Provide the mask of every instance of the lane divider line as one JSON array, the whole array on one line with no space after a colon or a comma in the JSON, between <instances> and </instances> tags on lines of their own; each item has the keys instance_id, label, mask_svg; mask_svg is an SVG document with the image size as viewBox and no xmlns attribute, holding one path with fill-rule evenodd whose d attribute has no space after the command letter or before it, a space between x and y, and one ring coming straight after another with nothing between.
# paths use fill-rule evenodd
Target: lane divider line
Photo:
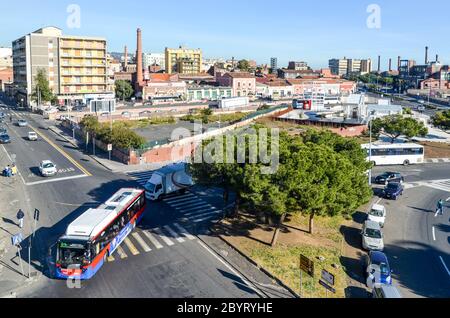
<instances>
[{"instance_id":1,"label":"lane divider line","mask_svg":"<svg viewBox=\"0 0 450 318\"><path fill-rule=\"evenodd\" d=\"M34 131L43 139L59 152L67 159L72 163L84 173L88 176L90 177L93 175L89 172L83 167L74 159L62 149L54 143L46 136L30 125L28 126Z\"/></svg>"},{"instance_id":2,"label":"lane divider line","mask_svg":"<svg viewBox=\"0 0 450 318\"><path fill-rule=\"evenodd\" d=\"M435 228L433 225L432 230L433 240L436 241L436 237Z\"/></svg>"},{"instance_id":3,"label":"lane divider line","mask_svg":"<svg viewBox=\"0 0 450 318\"><path fill-rule=\"evenodd\" d=\"M87 175L83 174L84 175L79 175L75 176L65 177L53 179L45 180L33 182L25 183L26 186L30 186L44 184L57 182L70 180L83 178L88 177Z\"/></svg>"},{"instance_id":4,"label":"lane divider line","mask_svg":"<svg viewBox=\"0 0 450 318\"><path fill-rule=\"evenodd\" d=\"M439 257L444 267L447 272L447 273L450 277L450 271L444 261L442 257L440 255Z\"/></svg>"}]
</instances>

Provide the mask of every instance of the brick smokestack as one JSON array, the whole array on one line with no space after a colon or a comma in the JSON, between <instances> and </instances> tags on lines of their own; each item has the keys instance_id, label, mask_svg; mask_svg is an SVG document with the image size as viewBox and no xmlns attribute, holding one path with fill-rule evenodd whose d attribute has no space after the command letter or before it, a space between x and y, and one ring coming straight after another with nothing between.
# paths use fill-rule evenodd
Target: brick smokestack
<instances>
[{"instance_id":1,"label":"brick smokestack","mask_svg":"<svg viewBox=\"0 0 450 318\"><path fill-rule=\"evenodd\" d=\"M141 30L139 27L137 30L137 40L136 61L136 65L137 69L136 78L136 84L140 89L143 85L143 70L142 49L142 35Z\"/></svg>"},{"instance_id":2,"label":"brick smokestack","mask_svg":"<svg viewBox=\"0 0 450 318\"><path fill-rule=\"evenodd\" d=\"M425 64L428 64L428 54L429 48L427 45L425 48Z\"/></svg>"},{"instance_id":3,"label":"brick smokestack","mask_svg":"<svg viewBox=\"0 0 450 318\"><path fill-rule=\"evenodd\" d=\"M393 71L392 70L392 58L389 58L389 72Z\"/></svg>"},{"instance_id":4,"label":"brick smokestack","mask_svg":"<svg viewBox=\"0 0 450 318\"><path fill-rule=\"evenodd\" d=\"M125 72L128 66L128 51L127 46L125 46L124 51L124 64Z\"/></svg>"}]
</instances>

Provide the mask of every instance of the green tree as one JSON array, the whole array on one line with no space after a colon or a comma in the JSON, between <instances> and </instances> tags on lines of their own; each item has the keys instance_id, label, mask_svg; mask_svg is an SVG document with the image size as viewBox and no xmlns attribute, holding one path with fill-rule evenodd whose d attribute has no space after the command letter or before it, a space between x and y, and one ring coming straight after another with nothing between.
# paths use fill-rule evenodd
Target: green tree
<instances>
[{"instance_id":1,"label":"green tree","mask_svg":"<svg viewBox=\"0 0 450 318\"><path fill-rule=\"evenodd\" d=\"M209 117L212 116L213 112L212 109L208 108L206 108L201 110L201 116L203 124L205 124L209 123Z\"/></svg>"},{"instance_id":2,"label":"green tree","mask_svg":"<svg viewBox=\"0 0 450 318\"><path fill-rule=\"evenodd\" d=\"M243 59L244 60L240 60L237 65L237 68L242 71L250 71L251 68L249 62L247 60Z\"/></svg>"},{"instance_id":3,"label":"green tree","mask_svg":"<svg viewBox=\"0 0 450 318\"><path fill-rule=\"evenodd\" d=\"M408 118L401 115L394 115L375 119L372 123L372 130L375 135L379 135L383 133L389 137L393 143L401 136L405 136L410 139L417 136L426 136L428 133L428 128L422 123L413 118Z\"/></svg>"},{"instance_id":4,"label":"green tree","mask_svg":"<svg viewBox=\"0 0 450 318\"><path fill-rule=\"evenodd\" d=\"M119 80L115 81L115 88L116 96L122 100L124 100L128 99L134 94L134 90L130 82L128 81L122 80Z\"/></svg>"},{"instance_id":5,"label":"green tree","mask_svg":"<svg viewBox=\"0 0 450 318\"><path fill-rule=\"evenodd\" d=\"M37 102L40 97L40 101L45 102L54 102L56 98L56 97L53 93L52 89L50 88L47 74L45 70L46 69L38 69L37 74L34 79L35 83L32 94L32 100Z\"/></svg>"},{"instance_id":6,"label":"green tree","mask_svg":"<svg viewBox=\"0 0 450 318\"><path fill-rule=\"evenodd\" d=\"M437 127L441 127L444 129L450 129L450 110L446 110L446 111L436 113L436 115L432 117L432 121L433 125Z\"/></svg>"}]
</instances>

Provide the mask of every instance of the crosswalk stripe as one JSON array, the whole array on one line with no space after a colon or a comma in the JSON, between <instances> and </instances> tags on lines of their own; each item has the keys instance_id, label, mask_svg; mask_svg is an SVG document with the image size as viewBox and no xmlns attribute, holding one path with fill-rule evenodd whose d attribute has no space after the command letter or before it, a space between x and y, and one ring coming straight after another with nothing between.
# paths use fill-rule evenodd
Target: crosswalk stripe
<instances>
[{"instance_id":1,"label":"crosswalk stripe","mask_svg":"<svg viewBox=\"0 0 450 318\"><path fill-rule=\"evenodd\" d=\"M121 259L123 259L127 258L127 254L124 251L121 246L118 246L117 251L117 252Z\"/></svg>"},{"instance_id":2,"label":"crosswalk stripe","mask_svg":"<svg viewBox=\"0 0 450 318\"><path fill-rule=\"evenodd\" d=\"M154 232L159 235L164 242L169 246L171 246L175 244L164 234L160 228L156 228L152 230L154 231Z\"/></svg>"},{"instance_id":3,"label":"crosswalk stripe","mask_svg":"<svg viewBox=\"0 0 450 318\"><path fill-rule=\"evenodd\" d=\"M212 205L208 204L204 203L206 204L198 205L193 205L185 207L176 207L176 209L181 210L179 211L183 213L186 212L192 212L201 210L205 210L207 208L209 209L214 208Z\"/></svg>"},{"instance_id":4,"label":"crosswalk stripe","mask_svg":"<svg viewBox=\"0 0 450 318\"><path fill-rule=\"evenodd\" d=\"M150 252L151 250L151 249L141 237L137 232L134 232L132 235L141 246L144 250L146 252Z\"/></svg>"},{"instance_id":5,"label":"crosswalk stripe","mask_svg":"<svg viewBox=\"0 0 450 318\"><path fill-rule=\"evenodd\" d=\"M113 256L112 255L108 257L107 260L109 262L114 262L115 260Z\"/></svg>"},{"instance_id":6,"label":"crosswalk stripe","mask_svg":"<svg viewBox=\"0 0 450 318\"><path fill-rule=\"evenodd\" d=\"M185 242L185 240L181 237L174 231L168 226L166 226L168 225L164 226L164 230L165 229L169 232L171 236L177 240L177 241L181 243Z\"/></svg>"},{"instance_id":7,"label":"crosswalk stripe","mask_svg":"<svg viewBox=\"0 0 450 318\"><path fill-rule=\"evenodd\" d=\"M126 238L124 241L127 246L133 255L135 255L135 256L140 254L136 247L133 244L129 239L130 238Z\"/></svg>"},{"instance_id":8,"label":"crosswalk stripe","mask_svg":"<svg viewBox=\"0 0 450 318\"><path fill-rule=\"evenodd\" d=\"M172 224L178 229L180 233L188 239L191 240L195 240L195 237L192 235L184 228L180 225L176 223Z\"/></svg>"},{"instance_id":9,"label":"crosswalk stripe","mask_svg":"<svg viewBox=\"0 0 450 318\"><path fill-rule=\"evenodd\" d=\"M193 194L187 194L187 195L171 197L165 198L164 201L168 203L174 203L183 201L188 200L189 200L195 197Z\"/></svg>"},{"instance_id":10,"label":"crosswalk stripe","mask_svg":"<svg viewBox=\"0 0 450 318\"><path fill-rule=\"evenodd\" d=\"M188 217L189 219L203 217L208 216L219 215L220 213L218 210L217 212L207 213L202 214L198 215L195 215L191 217Z\"/></svg>"},{"instance_id":11,"label":"crosswalk stripe","mask_svg":"<svg viewBox=\"0 0 450 318\"><path fill-rule=\"evenodd\" d=\"M208 217L199 219L189 220L194 223L198 223L213 219L214 217L215 216L210 216L212 217Z\"/></svg>"},{"instance_id":12,"label":"crosswalk stripe","mask_svg":"<svg viewBox=\"0 0 450 318\"><path fill-rule=\"evenodd\" d=\"M168 204L173 207L184 206L184 205L188 205L194 202L199 202L199 200L195 198L193 198L186 200L177 202L175 203L169 202Z\"/></svg>"},{"instance_id":13,"label":"crosswalk stripe","mask_svg":"<svg viewBox=\"0 0 450 318\"><path fill-rule=\"evenodd\" d=\"M194 212L186 213L183 215L187 217L199 214L199 213L203 213L215 211L216 211L218 214L219 210L213 207L212 207L205 209L201 209Z\"/></svg>"},{"instance_id":14,"label":"crosswalk stripe","mask_svg":"<svg viewBox=\"0 0 450 318\"><path fill-rule=\"evenodd\" d=\"M158 249L164 248L163 247L153 235L147 231L143 231L144 235L151 241L151 243Z\"/></svg>"}]
</instances>

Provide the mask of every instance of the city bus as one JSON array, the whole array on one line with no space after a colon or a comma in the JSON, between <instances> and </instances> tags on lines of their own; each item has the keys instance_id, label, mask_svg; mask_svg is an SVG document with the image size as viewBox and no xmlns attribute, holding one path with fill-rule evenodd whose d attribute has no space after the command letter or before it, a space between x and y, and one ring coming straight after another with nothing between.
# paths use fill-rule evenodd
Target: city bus
<instances>
[{"instance_id":1,"label":"city bus","mask_svg":"<svg viewBox=\"0 0 450 318\"><path fill-rule=\"evenodd\" d=\"M372 154L371 158L369 153L370 145L368 144L362 145L362 148L367 151L368 159L372 161L376 166L389 165L401 165L420 164L425 162L424 154L425 155L424 147L418 144L410 143L388 144L381 144L373 143L372 146Z\"/></svg>"},{"instance_id":2,"label":"city bus","mask_svg":"<svg viewBox=\"0 0 450 318\"><path fill-rule=\"evenodd\" d=\"M146 206L145 192L141 190L124 188L117 192L109 199L105 203L94 209L89 209L69 225L64 236L59 239L56 245L56 277L60 279L73 279L88 280L94 276L104 263L107 258L112 255L119 246L134 229L143 217Z\"/></svg>"}]
</instances>

